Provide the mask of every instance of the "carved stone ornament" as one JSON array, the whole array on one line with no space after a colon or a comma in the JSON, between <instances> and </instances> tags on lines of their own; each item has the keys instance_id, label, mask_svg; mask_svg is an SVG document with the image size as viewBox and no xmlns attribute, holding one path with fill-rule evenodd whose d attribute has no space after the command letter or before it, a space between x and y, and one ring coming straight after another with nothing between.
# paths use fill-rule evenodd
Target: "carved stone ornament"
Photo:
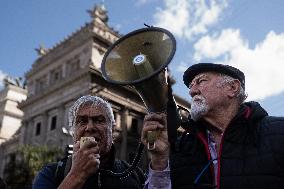
<instances>
[{"instance_id":1,"label":"carved stone ornament","mask_svg":"<svg viewBox=\"0 0 284 189\"><path fill-rule=\"evenodd\" d=\"M42 45L40 45L39 48L37 48L35 49L39 56L42 56L47 54L48 50L47 48L46 48Z\"/></svg>"},{"instance_id":2,"label":"carved stone ornament","mask_svg":"<svg viewBox=\"0 0 284 189\"><path fill-rule=\"evenodd\" d=\"M105 24L107 23L108 19L107 11L104 5L103 4L101 5L95 5L93 9L91 10L87 10L87 11L90 15L90 16L94 21L98 21Z\"/></svg>"}]
</instances>

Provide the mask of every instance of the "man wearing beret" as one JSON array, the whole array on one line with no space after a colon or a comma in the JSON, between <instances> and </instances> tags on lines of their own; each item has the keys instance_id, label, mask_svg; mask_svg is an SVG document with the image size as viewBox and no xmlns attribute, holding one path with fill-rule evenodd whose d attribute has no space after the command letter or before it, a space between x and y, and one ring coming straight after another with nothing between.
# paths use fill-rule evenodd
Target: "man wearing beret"
<instances>
[{"instance_id":1,"label":"man wearing beret","mask_svg":"<svg viewBox=\"0 0 284 189\"><path fill-rule=\"evenodd\" d=\"M174 146L170 148L167 136L167 123L166 114L160 113L153 113L149 114L145 117L141 139L144 144L147 144L146 137L148 131L161 130L160 134L155 143L155 149L149 151L152 157L150 165L148 178L145 185L149 188L182 189L197 188L240 189L264 188L275 189L284 188L284 118L269 116L265 110L256 102L244 102L246 98L245 87L245 76L243 72L238 69L228 65L208 63L200 63L191 66L185 71L183 79L185 84L189 89L189 94L192 98L190 117L188 120L188 127L177 140Z\"/></svg>"}]
</instances>

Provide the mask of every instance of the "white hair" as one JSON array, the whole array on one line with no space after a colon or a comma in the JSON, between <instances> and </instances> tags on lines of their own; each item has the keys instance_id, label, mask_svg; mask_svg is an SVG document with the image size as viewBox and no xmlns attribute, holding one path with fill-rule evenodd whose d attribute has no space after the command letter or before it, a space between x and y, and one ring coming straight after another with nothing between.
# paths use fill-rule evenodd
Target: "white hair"
<instances>
[{"instance_id":1,"label":"white hair","mask_svg":"<svg viewBox=\"0 0 284 189\"><path fill-rule=\"evenodd\" d=\"M199 95L195 95L192 99L191 108L190 114L192 119L195 121L199 120L200 118L208 113L209 109L209 108L208 104L206 100L203 96Z\"/></svg>"},{"instance_id":2,"label":"white hair","mask_svg":"<svg viewBox=\"0 0 284 189\"><path fill-rule=\"evenodd\" d=\"M83 105L87 105L89 104L92 106L99 106L105 110L107 117L111 123L112 127L114 124L114 115L111 106L108 102L97 96L96 96L86 95L88 96L83 96L78 99L69 110L69 114L68 118L69 126L73 131L75 124L78 111Z\"/></svg>"},{"instance_id":3,"label":"white hair","mask_svg":"<svg viewBox=\"0 0 284 189\"><path fill-rule=\"evenodd\" d=\"M240 85L240 89L238 95L237 93L238 100L239 98L240 103L243 103L247 97L248 96L246 92L245 91L245 90L242 85ZM222 87L225 84L232 83L235 79L230 76L220 73L220 75L222 78L223 79L221 83L220 83Z\"/></svg>"}]
</instances>

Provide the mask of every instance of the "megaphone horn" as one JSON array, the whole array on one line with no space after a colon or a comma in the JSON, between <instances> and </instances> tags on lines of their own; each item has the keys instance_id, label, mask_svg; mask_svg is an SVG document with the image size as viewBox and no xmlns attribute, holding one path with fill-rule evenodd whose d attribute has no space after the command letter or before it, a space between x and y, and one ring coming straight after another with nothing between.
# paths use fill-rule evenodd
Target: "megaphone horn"
<instances>
[{"instance_id":1,"label":"megaphone horn","mask_svg":"<svg viewBox=\"0 0 284 189\"><path fill-rule=\"evenodd\" d=\"M166 112L166 108L168 99L167 74L166 68L172 59L176 49L176 42L174 36L169 31L162 28L152 27L148 28L145 28L134 31L124 36L117 41L108 49L103 58L102 65L101 67L103 76L108 82L121 85L130 85L134 87L142 99L149 113L150 112ZM152 149L155 148L155 141L157 136L157 132L147 132L148 145L148 149Z\"/></svg>"}]
</instances>

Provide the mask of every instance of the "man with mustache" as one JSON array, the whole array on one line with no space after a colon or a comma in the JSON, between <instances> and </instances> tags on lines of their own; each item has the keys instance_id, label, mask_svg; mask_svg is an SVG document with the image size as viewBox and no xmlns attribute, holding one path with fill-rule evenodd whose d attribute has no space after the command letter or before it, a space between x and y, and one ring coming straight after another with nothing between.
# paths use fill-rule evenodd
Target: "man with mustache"
<instances>
[{"instance_id":1,"label":"man with mustache","mask_svg":"<svg viewBox=\"0 0 284 189\"><path fill-rule=\"evenodd\" d=\"M119 178L109 173L121 173L128 169L129 165L123 161L115 159L115 152L112 135L113 129L115 124L114 117L110 104L101 98L96 96L92 96L84 96L78 99L71 108L69 114L69 125L74 132L73 136L74 146L72 157L63 160L58 163L49 164L42 169L37 176L34 182L33 189L78 189L82 188L86 189L90 188L105 189L110 189L129 188L138 189L143 188L144 182L144 176L141 170L137 168L123 178ZM80 144L80 140L85 139L88 137L85 143Z\"/></svg>"},{"instance_id":2,"label":"man with mustache","mask_svg":"<svg viewBox=\"0 0 284 189\"><path fill-rule=\"evenodd\" d=\"M185 84L189 89L189 93L192 98L190 117L188 121L188 126L183 133L177 140L175 144L170 148L167 135L167 116L163 113L152 113L145 116L141 140L145 144L147 144L147 131L160 130L160 134L155 143L155 149L149 151L152 157L150 165L148 178L146 182L148 188L178 189L201 188L241 189L264 188L277 189L284 188L284 117L270 117L265 110L256 102L244 102L246 98L245 87L245 76L243 72L234 67L227 65L208 63L201 63L190 66L185 72L183 78Z\"/></svg>"}]
</instances>

